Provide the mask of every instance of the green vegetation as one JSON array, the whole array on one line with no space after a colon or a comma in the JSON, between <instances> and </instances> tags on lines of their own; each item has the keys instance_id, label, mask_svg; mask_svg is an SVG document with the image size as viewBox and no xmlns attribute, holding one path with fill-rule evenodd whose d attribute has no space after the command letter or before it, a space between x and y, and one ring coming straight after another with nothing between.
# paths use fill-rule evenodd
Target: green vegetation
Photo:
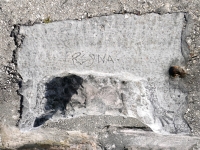
<instances>
[{"instance_id":1,"label":"green vegetation","mask_svg":"<svg viewBox=\"0 0 200 150\"><path fill-rule=\"evenodd\" d=\"M51 23L52 21L49 16L47 18L43 20L43 23Z\"/></svg>"}]
</instances>

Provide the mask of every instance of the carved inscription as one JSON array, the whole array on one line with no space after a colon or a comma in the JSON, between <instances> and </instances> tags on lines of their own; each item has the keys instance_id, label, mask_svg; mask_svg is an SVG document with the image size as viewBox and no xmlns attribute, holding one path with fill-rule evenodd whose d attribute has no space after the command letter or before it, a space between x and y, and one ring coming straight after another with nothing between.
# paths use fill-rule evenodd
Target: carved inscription
<instances>
[{"instance_id":1,"label":"carved inscription","mask_svg":"<svg viewBox=\"0 0 200 150\"><path fill-rule=\"evenodd\" d=\"M71 56L71 60L72 59L74 65L86 65L84 66L89 67L95 64L101 64L114 63L114 60L111 55L107 54L99 54L89 53L79 52L75 52L77 53L73 53Z\"/></svg>"},{"instance_id":2,"label":"carved inscription","mask_svg":"<svg viewBox=\"0 0 200 150\"><path fill-rule=\"evenodd\" d=\"M129 15L125 17L124 15L105 16L97 18L87 19L80 21L69 20L62 22L49 24L48 26L37 25L30 28L28 27L23 27L19 30L21 34L28 35L25 40L26 44L23 48L27 50L19 54L20 56L18 61L22 69L29 68L29 71L20 71L23 72L33 72L35 78L40 78L56 72L67 72L71 70L79 70L85 69L96 71L110 73L115 73L128 72L134 74L134 76L147 77L151 78L157 76L163 75L165 71L163 68L169 67L168 63L172 58L175 59L181 56L179 52L180 50L180 46L174 43L180 43L180 39L178 38L181 34L182 30L182 23L183 14L173 15L161 15L154 14L150 15L145 15L141 16ZM46 71L40 71L35 68L45 67ZM28 74L27 78L32 77L32 75ZM20 59L23 57L28 57L28 59ZM178 18L174 20L170 18Z\"/></svg>"}]
</instances>

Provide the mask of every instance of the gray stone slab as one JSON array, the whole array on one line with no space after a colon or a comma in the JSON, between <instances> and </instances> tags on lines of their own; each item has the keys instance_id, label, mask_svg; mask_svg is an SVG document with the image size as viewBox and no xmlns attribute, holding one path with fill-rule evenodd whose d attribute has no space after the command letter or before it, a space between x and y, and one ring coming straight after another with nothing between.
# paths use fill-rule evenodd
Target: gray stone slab
<instances>
[{"instance_id":1,"label":"gray stone slab","mask_svg":"<svg viewBox=\"0 0 200 150\"><path fill-rule=\"evenodd\" d=\"M111 150L115 149L120 150L125 150L123 149L130 150L151 150L149 149L156 150L194 150L192 149L197 150L200 148L199 143L199 138L195 137L175 135L165 135L165 136L157 134L151 132L137 131L133 131L129 129L122 129L117 131L113 128L109 128L107 133L103 133L99 135L100 142L106 149Z\"/></svg>"},{"instance_id":2,"label":"gray stone slab","mask_svg":"<svg viewBox=\"0 0 200 150\"><path fill-rule=\"evenodd\" d=\"M107 127L108 129L111 125L112 126L118 129L127 128L128 128L134 131L135 130L152 131L150 128L138 120L138 119L130 117L125 118L121 116L113 116L103 115L99 116L95 115L91 116L92 115L88 115L83 117L79 117L68 119L62 119L64 118L59 119L56 121L50 120L46 122L45 123L42 127L44 129L53 128L55 129L56 128L67 131L79 131L90 134L96 133L107 132Z\"/></svg>"},{"instance_id":3,"label":"gray stone slab","mask_svg":"<svg viewBox=\"0 0 200 150\"><path fill-rule=\"evenodd\" d=\"M105 115L129 117L137 118L150 127L153 131L161 133L189 133L189 128L182 117L186 107L186 94L179 86L182 80L178 78L173 80L169 78L168 72L170 65L184 65L184 60L181 50L181 37L184 24L184 13L177 13L161 15L152 13L140 16L131 14L106 16L87 19L81 21L75 20L70 20L45 24L37 24L33 26L22 26L20 30L20 34L26 35L22 46L18 53L18 70L22 77L24 82L21 92L24 97L22 118L20 122L21 129L31 129L34 125L35 120L38 118L55 120L60 119L74 118L87 115ZM60 103L53 107L52 101L55 105L55 98L59 100L70 95L61 92L69 88L68 83L63 83L67 76L67 81L80 83L75 89L70 96L70 101L64 100L67 104L66 108L62 108ZM68 78L70 74L77 74L77 78ZM49 98L48 94L52 96L54 92L54 97ZM49 90L48 86L56 88ZM48 105L50 100L51 105Z\"/></svg>"}]
</instances>

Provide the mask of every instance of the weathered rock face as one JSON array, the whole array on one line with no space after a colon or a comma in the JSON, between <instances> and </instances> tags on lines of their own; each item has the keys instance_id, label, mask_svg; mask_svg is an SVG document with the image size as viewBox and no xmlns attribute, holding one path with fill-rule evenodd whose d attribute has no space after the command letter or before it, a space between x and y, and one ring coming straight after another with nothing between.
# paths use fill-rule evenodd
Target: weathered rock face
<instances>
[{"instance_id":1,"label":"weathered rock face","mask_svg":"<svg viewBox=\"0 0 200 150\"><path fill-rule=\"evenodd\" d=\"M100 115L119 116L136 118L150 127L153 131L161 133L190 133L189 128L182 117L186 110L186 100L187 92L184 87L183 79L169 77L168 71L171 65L184 65L184 61L183 52L188 52L183 46L181 42L184 24L184 13L176 13L160 15L152 13L140 16L128 14L124 15L114 15L88 19L80 21L71 20L46 24L37 24L33 26L21 26L20 33L26 36L18 53L18 70L22 77L24 82L22 85L21 93L24 97L22 118L20 121L20 128L26 130L40 126L50 119L53 121L89 115Z\"/></svg>"},{"instance_id":2,"label":"weathered rock face","mask_svg":"<svg viewBox=\"0 0 200 150\"><path fill-rule=\"evenodd\" d=\"M191 1L185 0L104 0L99 1L89 0L80 1L78 0L39 0L29 1L7 0L0 0L0 39L1 39L0 50L0 150L9 149L44 149L48 150L53 149L86 149L113 150L138 149L136 150L153 149L196 150L200 149L200 138L195 136L199 136L200 130L200 98L200 76L199 72L200 68L200 45L199 41L200 33L200 10L199 12L200 0L195 0ZM145 98L137 94L138 86L134 86L137 78L142 92L147 87L146 83L152 82L152 77L147 78L146 75L142 77L137 74L139 71L130 72L126 70L126 66L133 66L136 64L131 64L133 60L128 61L127 58L142 58L143 55L132 54L132 52L128 52L131 56L121 57L119 64L125 67L117 71L112 65L112 61L115 61L114 53L111 55L109 50L105 49L106 55L104 59L104 53L99 53L100 48L87 50L84 42L93 40L91 43L95 45L100 37L91 36L91 31L98 28L87 29L90 24L86 24L85 29L89 32L84 34L83 42L79 41L81 45L88 53L80 54L79 48L70 53L69 48L64 48L71 56L67 55L67 64L71 60L73 66L73 59L75 65L70 68L68 64L69 71L64 68L61 71L55 70L55 73L46 75L48 65L44 64L45 68L40 70L41 75L36 82L31 76L23 82L23 86L20 92L24 95L21 97L18 92L21 80L23 80L18 72L18 59L16 54L24 47L23 40L37 33L39 38L36 42L31 42L26 46L31 52L35 52L30 45L36 47L38 43L47 45L52 48L51 44L56 46L55 51L60 51L63 44L54 44L57 32L50 34L51 30L47 30L49 36L39 37L42 32L32 32L32 28L43 26L53 26L48 22L55 22L52 24L59 24L59 21L65 21L69 23L74 20L73 28L80 22L88 22L104 18L101 16L106 16L115 18L121 14L125 17L135 14L137 18L144 17L150 21L140 20L151 28L150 23L153 18L144 16L148 16L157 15L151 13L159 13L158 18L162 18L164 14L168 15L171 20L163 19L160 23L164 32L168 27L170 23L177 19L177 24L171 28L177 28L173 34L171 30L168 31L170 37L173 37L175 32L179 40L180 40L179 29L183 31L181 37L181 41L175 40L171 40L182 47L172 45L170 50L174 49L177 53L181 49L180 57L176 55L170 58L170 65L183 65L179 62L184 56L187 73L185 78L166 78L166 84L168 80L169 90L164 90L168 94L166 104L158 95L157 91L165 88L157 88L156 92L151 92L152 94L145 94ZM155 34L158 33L159 37L156 41L159 41L162 36L167 34L161 34L162 30L158 27L148 30L143 23L141 28L145 26L144 34L139 36L140 30L134 30L129 32L128 23L124 24L122 20L118 20L119 24L113 19L109 22L105 23L105 27L110 31L114 31L109 28L122 25L116 29L121 31L107 39L107 45L103 42L104 47L117 47L120 52L127 52L127 48L113 45L112 38L119 39L119 33L123 32L125 38L124 30L127 30L127 34L134 31L139 33L134 35L133 41L140 44L134 44L131 51L135 51L142 47L142 54L145 54L143 50L150 56L149 45L155 45L155 43L142 42L147 38L152 39L147 36L151 31ZM175 129L175 133L187 133L187 131L182 132L178 129L185 129L184 124L175 124L178 122L184 122L182 118L179 114L183 115L190 128L191 136L185 136L181 134L164 135L155 133L147 126L148 122L144 122L144 117L140 116L132 117L138 114L140 107L145 105L149 106L142 110L147 110L152 107L153 109L143 116L153 116L156 111L159 112L161 120L155 115L152 120L159 120L154 125L159 124L157 130L161 127L160 131L171 132ZM139 97L132 110L129 105L131 101L126 97L130 84L136 89L135 96ZM73 40L72 36L65 36L61 41L58 37L58 43L68 42L71 47L78 40ZM174 96L168 99L168 95L173 95L178 89L184 98L179 99ZM20 28L25 30L30 29L26 36L18 34ZM158 107L157 101L148 100L148 95L152 97L157 96L160 103ZM161 108L166 110L166 114L153 108ZM180 16L179 12L186 12L185 19ZM103 70L99 70L100 62L105 65ZM30 98L32 93L39 95L35 99ZM162 76L164 72L168 73L168 69L163 67L163 71L160 75ZM22 61L30 63L27 59L31 60L29 54L28 57ZM164 83L156 77L153 82L157 82ZM28 69L23 68L25 72L33 66L25 65ZM120 45L128 47L130 45L123 45L123 41L119 41ZM172 117L174 122L174 127L170 126ZM163 59L160 59L156 65L163 63ZM82 28L77 36L83 35ZM154 59L162 58L152 54ZM94 59L94 66L88 68ZM90 97L91 90L94 94L94 98ZM150 103L140 104L144 100ZM162 48L165 43L156 47ZM70 83L81 83L74 86ZM74 33L74 29L70 28L71 33ZM121 92L124 98L122 104ZM140 61L141 65L145 65L143 61ZM56 61L52 61L53 67L58 58ZM165 42L171 41L169 37ZM168 102L170 106L165 109ZM142 37L141 43L137 42ZM178 61L173 61L176 56ZM75 81L68 79L72 79L76 76ZM33 90L33 85L38 87ZM16 127L20 122L20 128ZM61 32L58 26L57 31ZM166 52L159 55L166 55ZM112 68L113 72L108 73ZM56 84L55 88L51 83ZM105 99L113 100L108 102ZM48 41L43 42L48 37ZM116 85L112 82L116 80ZM132 111L127 111L126 107ZM130 37L126 42L129 43ZM163 120L164 127L161 125ZM56 64L65 64L60 62ZM187 110L184 110L187 104ZM81 69L80 66L86 67ZM69 30L65 33L69 34ZM146 70L143 68L141 72ZM24 80L26 78L23 73ZM76 80L78 78L82 80Z\"/></svg>"}]
</instances>

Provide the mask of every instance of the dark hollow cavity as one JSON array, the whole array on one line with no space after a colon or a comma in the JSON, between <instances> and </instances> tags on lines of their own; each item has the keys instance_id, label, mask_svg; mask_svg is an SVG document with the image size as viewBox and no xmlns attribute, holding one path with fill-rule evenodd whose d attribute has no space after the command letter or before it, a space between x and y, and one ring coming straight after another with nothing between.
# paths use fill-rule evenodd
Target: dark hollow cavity
<instances>
[{"instance_id":1,"label":"dark hollow cavity","mask_svg":"<svg viewBox=\"0 0 200 150\"><path fill-rule=\"evenodd\" d=\"M60 77L56 77L54 78L49 82L45 84L46 88L45 96L47 100L47 101L44 108L45 112L44 114L39 117L36 118L34 123L34 127L37 127L43 124L53 116L58 110L61 111L62 115L65 115L66 105L70 102L71 98L74 94L78 94L77 90L81 87L82 87L83 79L80 77L76 75L68 75L70 76Z\"/></svg>"}]
</instances>

